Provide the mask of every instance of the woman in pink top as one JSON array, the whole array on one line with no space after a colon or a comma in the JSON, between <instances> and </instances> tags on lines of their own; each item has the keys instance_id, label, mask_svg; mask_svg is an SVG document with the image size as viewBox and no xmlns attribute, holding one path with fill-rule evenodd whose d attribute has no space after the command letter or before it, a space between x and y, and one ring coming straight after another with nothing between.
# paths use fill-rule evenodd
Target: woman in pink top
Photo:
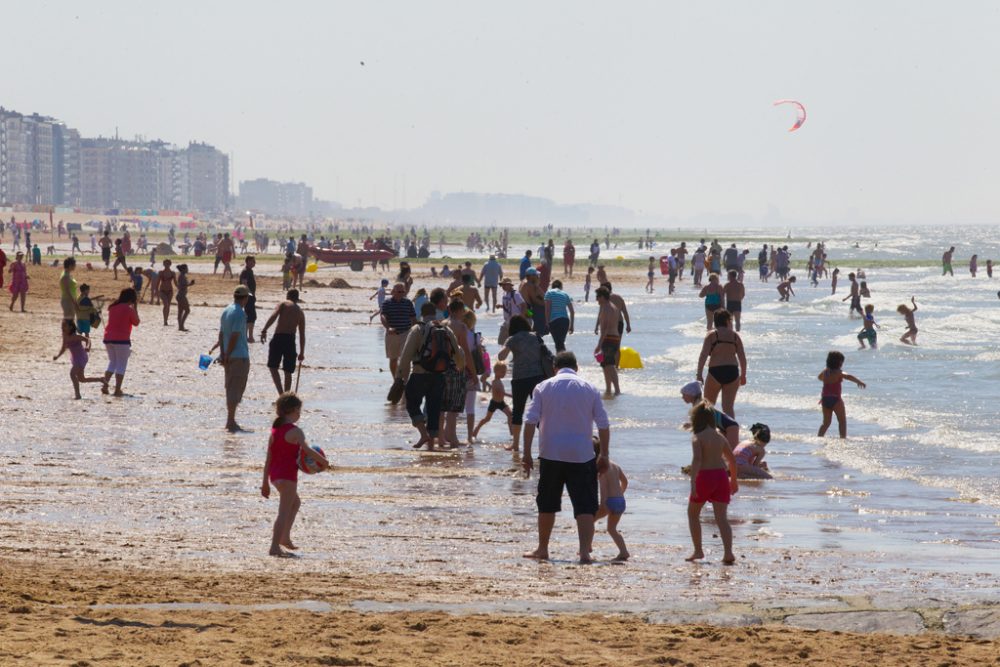
<instances>
[{"instance_id":1,"label":"woman in pink top","mask_svg":"<svg viewBox=\"0 0 1000 667\"><path fill-rule=\"evenodd\" d=\"M101 392L107 394L109 380L113 374L116 380L114 396L123 396L122 385L131 350L131 342L130 338L132 327L140 325L140 320L137 312L138 302L136 291L131 288L122 290L118 299L109 306L105 328L104 341L108 357L108 365L105 375L105 385Z\"/></svg>"}]
</instances>

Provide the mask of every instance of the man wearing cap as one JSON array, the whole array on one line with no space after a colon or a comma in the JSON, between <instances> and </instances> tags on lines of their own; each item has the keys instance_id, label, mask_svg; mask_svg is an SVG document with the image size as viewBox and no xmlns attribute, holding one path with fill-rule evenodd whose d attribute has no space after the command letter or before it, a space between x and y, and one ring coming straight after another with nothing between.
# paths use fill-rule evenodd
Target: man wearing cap
<instances>
[{"instance_id":1,"label":"man wearing cap","mask_svg":"<svg viewBox=\"0 0 1000 667\"><path fill-rule=\"evenodd\" d=\"M488 260L482 267L479 277L479 281L484 287L486 308L490 312L495 311L498 305L497 300L497 288L503 276L503 270L495 255L490 255ZM492 293L492 306L490 306L490 296Z\"/></svg>"},{"instance_id":2,"label":"man wearing cap","mask_svg":"<svg viewBox=\"0 0 1000 667\"><path fill-rule=\"evenodd\" d=\"M397 283L392 287L391 298L383 302L380 315L380 319L385 331L385 351L386 357L389 361L391 374L395 377L404 342L410 329L417 321L415 311L412 303L406 296L406 286L402 283Z\"/></svg>"},{"instance_id":3,"label":"man wearing cap","mask_svg":"<svg viewBox=\"0 0 1000 667\"><path fill-rule=\"evenodd\" d=\"M235 419L236 410L243 397L249 373L250 365L245 307L250 295L249 290L243 285L239 285L234 292L234 302L225 309L221 317L219 335L220 361L225 370L225 382L227 409L227 418L226 429L231 432L242 431Z\"/></svg>"},{"instance_id":4,"label":"man wearing cap","mask_svg":"<svg viewBox=\"0 0 1000 667\"><path fill-rule=\"evenodd\" d=\"M539 476L536 499L538 514L538 548L523 555L527 558L545 560L549 558L548 547L556 513L560 511L564 485L568 491L577 525L579 541L579 560L581 564L591 563L590 552L596 514L599 508L598 474L608 469L609 421L598 389L577 375L577 361L574 353L563 351L555 356L556 375L538 384L533 390L532 401L524 418L525 425L522 454L522 466L528 475L533 468L532 447L535 430L539 429ZM599 454L595 456L592 434L596 425L599 438Z\"/></svg>"},{"instance_id":5,"label":"man wearing cap","mask_svg":"<svg viewBox=\"0 0 1000 667\"><path fill-rule=\"evenodd\" d=\"M300 362L304 360L305 335L305 316L298 304L302 302L297 289L290 289L286 295L286 300L278 305L261 330L260 339L262 343L266 342L268 328L276 322L274 334L269 345L267 365L278 393L290 391L292 387L292 376L296 368L296 360ZM299 336L299 350L296 352L295 333L297 329ZM284 373L283 385L279 372L279 364Z\"/></svg>"},{"instance_id":6,"label":"man wearing cap","mask_svg":"<svg viewBox=\"0 0 1000 667\"><path fill-rule=\"evenodd\" d=\"M739 443L739 424L732 418L717 409L714 408L716 428L725 436L731 447L735 449ZM685 403L692 405L696 404L702 400L702 396L703 388L701 382L693 381L684 385L681 389L681 394Z\"/></svg>"}]
</instances>

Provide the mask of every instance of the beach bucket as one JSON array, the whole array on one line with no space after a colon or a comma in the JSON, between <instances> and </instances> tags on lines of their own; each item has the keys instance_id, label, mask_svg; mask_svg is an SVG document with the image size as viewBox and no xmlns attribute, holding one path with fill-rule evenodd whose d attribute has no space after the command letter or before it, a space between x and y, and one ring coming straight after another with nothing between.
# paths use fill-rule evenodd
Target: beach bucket
<instances>
[{"instance_id":1,"label":"beach bucket","mask_svg":"<svg viewBox=\"0 0 1000 667\"><path fill-rule=\"evenodd\" d=\"M306 267L306 272L309 273L313 273L317 271L318 270L318 266L316 262L310 262Z\"/></svg>"},{"instance_id":2,"label":"beach bucket","mask_svg":"<svg viewBox=\"0 0 1000 667\"><path fill-rule=\"evenodd\" d=\"M595 361L599 364L603 363L604 359L604 356L602 352L596 352L594 355Z\"/></svg>"},{"instance_id":3,"label":"beach bucket","mask_svg":"<svg viewBox=\"0 0 1000 667\"><path fill-rule=\"evenodd\" d=\"M206 354L201 354L198 361L198 366L200 370L204 371L208 370L211 365L213 360L211 356Z\"/></svg>"},{"instance_id":4,"label":"beach bucket","mask_svg":"<svg viewBox=\"0 0 1000 667\"><path fill-rule=\"evenodd\" d=\"M639 353L630 347L622 347L620 351L619 368L622 369L641 369L643 366Z\"/></svg>"}]
</instances>

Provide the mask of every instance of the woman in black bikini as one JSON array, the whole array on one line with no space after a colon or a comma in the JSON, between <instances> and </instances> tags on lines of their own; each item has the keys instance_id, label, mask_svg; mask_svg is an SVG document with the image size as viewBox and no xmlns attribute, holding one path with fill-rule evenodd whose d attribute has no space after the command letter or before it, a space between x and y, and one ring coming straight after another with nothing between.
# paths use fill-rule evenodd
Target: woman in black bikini
<instances>
[{"instance_id":1,"label":"woman in black bikini","mask_svg":"<svg viewBox=\"0 0 1000 667\"><path fill-rule=\"evenodd\" d=\"M714 405L721 390L722 396L721 412L735 418L734 402L740 386L746 384L747 363L742 341L739 335L730 328L731 314L724 310L719 310L714 313L714 331L710 331L705 337L698 364L697 377L699 382L704 382L704 398ZM708 360L708 379L703 381L703 371Z\"/></svg>"}]
</instances>

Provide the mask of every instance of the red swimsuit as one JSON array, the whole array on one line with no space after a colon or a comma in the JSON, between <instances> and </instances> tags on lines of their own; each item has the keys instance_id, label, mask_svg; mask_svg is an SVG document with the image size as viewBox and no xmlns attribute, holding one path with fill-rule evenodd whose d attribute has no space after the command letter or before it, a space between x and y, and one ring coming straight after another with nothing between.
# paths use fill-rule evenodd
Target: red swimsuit
<instances>
[{"instance_id":1,"label":"red swimsuit","mask_svg":"<svg viewBox=\"0 0 1000 667\"><path fill-rule=\"evenodd\" d=\"M288 432L296 426L291 423L287 423L272 429L271 455L268 473L269 477L272 482L280 480L297 481L298 468L297 461L300 448L298 444L289 443L285 438Z\"/></svg>"}]
</instances>

